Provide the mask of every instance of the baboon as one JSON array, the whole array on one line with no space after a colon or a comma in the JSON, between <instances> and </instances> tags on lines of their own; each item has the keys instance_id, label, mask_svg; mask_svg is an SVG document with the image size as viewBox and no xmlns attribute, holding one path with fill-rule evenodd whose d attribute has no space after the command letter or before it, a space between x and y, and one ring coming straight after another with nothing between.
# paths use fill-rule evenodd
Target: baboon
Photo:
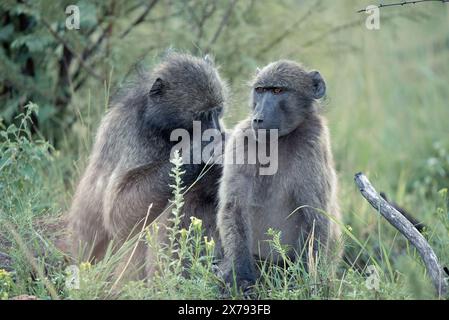
<instances>
[{"instance_id":1,"label":"baboon","mask_svg":"<svg viewBox=\"0 0 449 320\"><path fill-rule=\"evenodd\" d=\"M255 259L262 260L270 259L274 262L279 261L278 255L270 250L267 231L270 227L281 231L282 244L290 246L289 255L293 260L311 245L315 259L318 251L331 254L332 244L336 244L340 234L339 226L330 220L341 218L337 198L337 179L334 167L326 121L321 114L317 100L324 96L326 89L325 82L318 71L307 71L298 63L286 60L281 60L268 65L258 72L253 81L251 99L252 113L250 117L237 125L225 147L225 162L219 190L219 210L217 218L217 224L225 256L220 266L224 280L229 284L235 279L238 286L245 289L256 281ZM250 140L257 140L261 129L278 130L278 171L272 175L259 175L261 163L251 164L229 164L228 157L233 156L234 151L247 153ZM242 150L235 150L236 141L249 131L253 134L246 135L247 139Z\"/></svg>"},{"instance_id":2,"label":"baboon","mask_svg":"<svg viewBox=\"0 0 449 320\"><path fill-rule=\"evenodd\" d=\"M202 131L213 128L221 130L222 125L221 120L226 97L226 85L221 79L213 61L208 56L203 59L184 54L171 52L150 72L140 72L134 84L122 90L112 99L109 110L102 120L95 141L87 168L77 188L69 214L69 227L72 235L73 253L85 261L90 260L97 261L103 258L106 250L112 239L114 245L119 246L141 229L151 203L152 207L147 220L147 224L161 214L168 205L171 194L170 184L174 184L169 175L172 165L169 161L171 150L178 141L169 141L172 130L182 128L191 133L194 120L201 121ZM185 197L183 225L189 224L192 214L201 219L209 237L216 231L216 213L218 202L218 183L222 169L220 165L212 165L206 175L198 181ZM132 278L141 278L145 276L145 245L139 244L133 258L129 273L133 272ZM202 162L198 164L184 164L183 186L188 186L197 179L198 175L206 164Z\"/></svg>"}]
</instances>

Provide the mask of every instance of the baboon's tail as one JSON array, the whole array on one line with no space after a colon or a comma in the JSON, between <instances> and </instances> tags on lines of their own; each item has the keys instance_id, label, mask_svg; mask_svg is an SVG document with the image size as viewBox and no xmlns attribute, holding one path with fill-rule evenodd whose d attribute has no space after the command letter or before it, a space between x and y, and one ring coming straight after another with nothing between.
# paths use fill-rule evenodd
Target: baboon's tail
<instances>
[{"instance_id":1,"label":"baboon's tail","mask_svg":"<svg viewBox=\"0 0 449 320\"><path fill-rule=\"evenodd\" d=\"M408 220L413 224L418 231L422 233L425 228L427 228L427 226L426 225L415 218L410 214L403 208L398 205L398 204L394 202L389 200L384 192L380 192L380 196L385 200L398 211Z\"/></svg>"}]
</instances>

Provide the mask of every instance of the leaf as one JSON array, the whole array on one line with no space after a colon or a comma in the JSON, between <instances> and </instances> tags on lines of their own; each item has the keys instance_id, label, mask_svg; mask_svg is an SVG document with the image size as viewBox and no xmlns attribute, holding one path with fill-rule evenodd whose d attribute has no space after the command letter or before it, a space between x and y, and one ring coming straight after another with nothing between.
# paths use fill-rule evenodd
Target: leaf
<instances>
[{"instance_id":1,"label":"leaf","mask_svg":"<svg viewBox=\"0 0 449 320\"><path fill-rule=\"evenodd\" d=\"M35 34L30 34L28 35L18 36L11 44L11 48L18 49L23 46L26 46L30 52L43 52L46 47L51 43L51 39L47 36L38 36Z\"/></svg>"},{"instance_id":2,"label":"leaf","mask_svg":"<svg viewBox=\"0 0 449 320\"><path fill-rule=\"evenodd\" d=\"M55 106L53 105L48 104L44 104L43 106L42 104L39 110L39 114L38 119L40 123L46 123L55 117L57 113L57 110Z\"/></svg>"},{"instance_id":3,"label":"leaf","mask_svg":"<svg viewBox=\"0 0 449 320\"><path fill-rule=\"evenodd\" d=\"M13 34L14 30L14 26L11 24L9 24L7 25L1 29L0 30L0 41L6 41L10 39L10 38Z\"/></svg>"},{"instance_id":4,"label":"leaf","mask_svg":"<svg viewBox=\"0 0 449 320\"><path fill-rule=\"evenodd\" d=\"M90 1L80 1L78 5L80 12L80 20L81 28L89 28L95 26L97 23L97 6Z\"/></svg>"},{"instance_id":5,"label":"leaf","mask_svg":"<svg viewBox=\"0 0 449 320\"><path fill-rule=\"evenodd\" d=\"M7 128L6 132L9 134L15 134L18 130L18 128L13 124L12 124Z\"/></svg>"}]
</instances>

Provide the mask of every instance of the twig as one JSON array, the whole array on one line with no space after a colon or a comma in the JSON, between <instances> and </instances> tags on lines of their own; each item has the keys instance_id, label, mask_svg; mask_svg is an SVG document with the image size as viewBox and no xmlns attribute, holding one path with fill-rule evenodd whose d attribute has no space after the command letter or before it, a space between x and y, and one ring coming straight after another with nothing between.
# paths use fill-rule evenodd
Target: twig
<instances>
[{"instance_id":1,"label":"twig","mask_svg":"<svg viewBox=\"0 0 449 320\"><path fill-rule=\"evenodd\" d=\"M276 45L280 43L286 38L293 32L297 30L308 18L312 16L313 13L320 4L320 1L316 1L309 9L306 13L299 18L283 31L282 33L269 43L259 50L255 56L257 58L261 58L262 56Z\"/></svg>"},{"instance_id":2,"label":"twig","mask_svg":"<svg viewBox=\"0 0 449 320\"><path fill-rule=\"evenodd\" d=\"M363 173L357 173L354 178L355 182L359 188L362 195L383 217L407 238L416 248L422 258L439 297L444 296L448 293L448 285L444 277L444 270L439 264L438 259L433 250L421 233L399 212L380 196Z\"/></svg>"},{"instance_id":3,"label":"twig","mask_svg":"<svg viewBox=\"0 0 449 320\"><path fill-rule=\"evenodd\" d=\"M0 251L0 256L1 258L10 259L11 257L7 254Z\"/></svg>"},{"instance_id":4,"label":"twig","mask_svg":"<svg viewBox=\"0 0 449 320\"><path fill-rule=\"evenodd\" d=\"M144 22L149 23L155 23L179 16L183 13L183 10L180 10L173 13L157 17L150 19L145 19Z\"/></svg>"},{"instance_id":5,"label":"twig","mask_svg":"<svg viewBox=\"0 0 449 320\"><path fill-rule=\"evenodd\" d=\"M120 36L120 39L122 39L127 36L128 33L135 27L139 24L143 22L148 14L149 14L153 7L157 4L158 0L153 0L146 8L142 14L133 22L131 24Z\"/></svg>"},{"instance_id":6,"label":"twig","mask_svg":"<svg viewBox=\"0 0 449 320\"><path fill-rule=\"evenodd\" d=\"M104 81L104 78L99 75L92 69L87 65L80 54L71 48L71 46L52 28L50 24L46 19L41 16L41 21L48 30L53 37L65 47L69 50L72 55L76 57L82 67L91 75L98 80L103 81ZM31 7L28 3L27 5Z\"/></svg>"},{"instance_id":7,"label":"twig","mask_svg":"<svg viewBox=\"0 0 449 320\"><path fill-rule=\"evenodd\" d=\"M90 57L93 53L95 53L102 43L106 38L109 34L108 30L110 30L111 24L111 22L106 29L104 29L102 33L98 38L92 45L92 46L86 48L81 55L81 57L84 61ZM73 74L73 79L76 80L78 79L80 75L83 68L84 67L80 64L76 71ZM82 84L81 80L77 85ZM78 91L76 87L74 91Z\"/></svg>"},{"instance_id":8,"label":"twig","mask_svg":"<svg viewBox=\"0 0 449 320\"><path fill-rule=\"evenodd\" d=\"M395 3L385 4L381 4L377 5L377 8L391 7L394 6L402 6L410 4L414 4L426 2L434 2L449 3L449 0L418 0L414 1L404 1ZM361 9L356 12L359 13L366 12L366 9Z\"/></svg>"},{"instance_id":9,"label":"twig","mask_svg":"<svg viewBox=\"0 0 449 320\"><path fill-rule=\"evenodd\" d=\"M208 45L204 51L207 54L218 39L221 33L228 22L229 19L237 2L237 0L232 0L222 19L220 24L217 29L214 35L210 41Z\"/></svg>"},{"instance_id":10,"label":"twig","mask_svg":"<svg viewBox=\"0 0 449 320\"><path fill-rule=\"evenodd\" d=\"M147 213L144 220L142 228L139 234L130 256L129 257L123 269L112 286L110 290L111 293L123 276L126 270L131 262L134 255L136 251L142 236L146 227L147 222L153 203L151 203L148 208Z\"/></svg>"},{"instance_id":11,"label":"twig","mask_svg":"<svg viewBox=\"0 0 449 320\"><path fill-rule=\"evenodd\" d=\"M44 270L39 265L33 255L28 248L22 238L18 233L13 225L7 221L3 221L3 222L7 229L12 235L16 242L18 246L22 251L32 268L37 274L39 276L50 295L54 300L59 300L58 294L53 284L47 277Z\"/></svg>"},{"instance_id":12,"label":"twig","mask_svg":"<svg viewBox=\"0 0 449 320\"><path fill-rule=\"evenodd\" d=\"M401 207L396 203L387 198L387 196L384 192L380 192L380 196L384 199L398 211L411 222L414 226L420 233L421 233L425 232L423 231L428 228L426 225L415 218L410 214L403 208Z\"/></svg>"},{"instance_id":13,"label":"twig","mask_svg":"<svg viewBox=\"0 0 449 320\"><path fill-rule=\"evenodd\" d=\"M338 33L344 30L352 28L358 26L360 23L360 19L355 19L357 20L350 21L350 22L339 25L333 27L313 38L299 45L302 48L306 48L311 46L317 43L333 34ZM385 22L386 18L384 18Z\"/></svg>"},{"instance_id":14,"label":"twig","mask_svg":"<svg viewBox=\"0 0 449 320\"><path fill-rule=\"evenodd\" d=\"M212 5L210 9L208 11L208 3L206 3L202 9L201 17L197 22L198 33L197 34L197 41L195 42L199 43L201 40L203 36L204 32L204 26L207 20L213 15L216 10L216 3L212 1Z\"/></svg>"}]
</instances>

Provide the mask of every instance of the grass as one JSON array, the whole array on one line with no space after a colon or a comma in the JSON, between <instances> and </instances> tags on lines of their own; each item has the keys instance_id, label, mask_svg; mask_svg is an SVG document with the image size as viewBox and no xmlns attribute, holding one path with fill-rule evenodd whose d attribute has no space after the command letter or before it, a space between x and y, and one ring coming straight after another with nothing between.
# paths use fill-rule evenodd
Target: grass
<instances>
[{"instance_id":1,"label":"grass","mask_svg":"<svg viewBox=\"0 0 449 320\"><path fill-rule=\"evenodd\" d=\"M59 240L56 231L61 210L47 198L57 196L58 192L66 188L62 173L56 161L58 156L46 142L34 141L27 128L31 113L37 111L37 107L30 103L27 113L21 116L19 127L11 127L1 132L4 141L2 145L2 165L1 250L11 257L12 263L0 273L0 296L6 298L22 294L31 294L43 299L212 299L220 297L221 280L213 273L213 259L214 241L203 237L200 219L193 218L189 230L178 228L183 205L182 164L179 158L175 158L171 175L174 180L171 224L168 243L164 245L156 243L158 226L153 224L145 230L145 240L156 253L157 271L150 284L143 281L134 281L118 287L111 279L122 255L132 250L135 240L129 242L116 254L109 253L103 261L93 266L87 262L68 268L63 253L54 245ZM256 297L264 299L385 299L434 298L434 293L418 255L391 227L383 223L367 205L362 205L357 214L371 217L371 224L355 217L348 226L343 225L346 261L337 265L324 261L322 257L308 257L309 272L299 260L292 261L280 241L280 233L275 230L267 230L272 248L283 258L282 263L275 265L264 263L260 266L261 276L254 290ZM442 189L438 194L419 193L427 201L434 201L435 224L430 224L426 236L445 265L448 261L447 251L449 226L447 189ZM78 282L75 287L67 282L73 275L74 271L77 275ZM242 294L233 288L231 298L242 298ZM437 149L437 156L445 156L447 152ZM51 184L54 188L45 188L45 184ZM433 162L443 160L436 157Z\"/></svg>"},{"instance_id":2,"label":"grass","mask_svg":"<svg viewBox=\"0 0 449 320\"><path fill-rule=\"evenodd\" d=\"M323 106L329 122L340 185L340 198L343 216L345 260L335 265L318 258L313 272L305 272L303 264L287 259L279 265L261 265L262 275L254 291L261 299L435 299L434 291L417 252L363 200L353 182L354 173L364 171L379 191L384 191L428 226L426 236L443 265L449 266L449 217L447 189L449 185L449 150L447 122L449 93L448 36L449 21L449 11L429 5L418 14L418 8L402 8L404 15L381 23L381 31L368 31L364 27L362 14L361 26L334 34L307 48L299 48L296 41L324 30L301 29L275 47L269 56L258 61L260 65L282 57L293 58L319 69L327 81L329 91ZM160 269L153 282L130 282L117 289L109 278L119 258L112 254L97 265L84 264L77 266L80 277L79 290L65 283L71 272L66 267L71 264L56 245L64 235L63 216L70 204L74 188L85 166L96 128L109 100L110 81L103 87L98 85L76 95L71 106L79 119L63 138L64 143L56 150L40 138L29 134L30 114L37 111L37 106L31 104L16 126L0 129L0 252L7 255L0 257L0 299L29 293L43 299L172 299L176 298L213 299L219 297L220 280L214 275L211 257L211 239L204 240L197 221L193 221L190 230L172 230L174 236L168 247L157 248ZM225 114L230 127L247 114L247 88L242 84L252 76L246 71L232 79L232 106ZM335 21L352 21L355 15L347 6L325 7L320 16L320 25L326 26ZM111 72L111 82L117 82L137 53L126 49L127 58ZM277 230L270 230L272 249L283 253ZM180 184L174 194L175 207L182 205ZM187 259L191 267L186 271L180 261ZM234 291L231 298L241 298L240 293ZM150 230L143 241L151 241ZM221 68L226 77L227 65ZM132 250L132 242L124 250ZM122 59L124 51L117 54Z\"/></svg>"}]
</instances>

